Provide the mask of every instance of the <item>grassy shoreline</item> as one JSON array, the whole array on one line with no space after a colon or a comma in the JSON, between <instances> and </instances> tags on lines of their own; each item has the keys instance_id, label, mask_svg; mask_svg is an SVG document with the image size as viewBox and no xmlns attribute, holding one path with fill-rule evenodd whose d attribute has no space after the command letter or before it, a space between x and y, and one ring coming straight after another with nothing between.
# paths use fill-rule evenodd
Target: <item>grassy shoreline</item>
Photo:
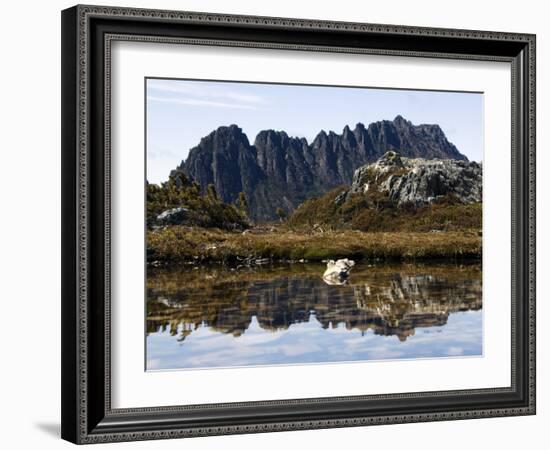
<instances>
[{"instance_id":1,"label":"grassy shoreline","mask_svg":"<svg viewBox=\"0 0 550 450\"><path fill-rule=\"evenodd\" d=\"M269 232L259 232L251 231L242 233L196 227L169 226L155 230L147 230L147 262L155 264L172 264L220 262L226 264L254 264L259 261L320 261L328 259L349 258L356 260L421 260L444 259L454 260L469 259L480 259L482 252L482 239L476 228L457 231L419 232L365 232L353 230L347 231L331 231L320 233L310 233L279 229Z\"/></svg>"}]
</instances>

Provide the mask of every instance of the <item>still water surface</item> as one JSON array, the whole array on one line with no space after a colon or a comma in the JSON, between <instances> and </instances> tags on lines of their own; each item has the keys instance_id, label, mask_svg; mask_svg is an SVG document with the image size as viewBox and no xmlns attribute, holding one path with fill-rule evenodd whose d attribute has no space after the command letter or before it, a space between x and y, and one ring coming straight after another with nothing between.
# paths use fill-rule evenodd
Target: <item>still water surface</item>
<instances>
[{"instance_id":1,"label":"still water surface","mask_svg":"<svg viewBox=\"0 0 550 450\"><path fill-rule=\"evenodd\" d=\"M385 265L359 264L353 268L347 284L338 286L326 284L321 277L325 266L316 264L293 264L232 270L220 267L182 268L177 269L159 268L148 270L147 289L147 311L146 366L148 370L203 368L260 365L314 363L482 355L482 300L481 269L479 265L417 265L413 264Z\"/></svg>"}]
</instances>

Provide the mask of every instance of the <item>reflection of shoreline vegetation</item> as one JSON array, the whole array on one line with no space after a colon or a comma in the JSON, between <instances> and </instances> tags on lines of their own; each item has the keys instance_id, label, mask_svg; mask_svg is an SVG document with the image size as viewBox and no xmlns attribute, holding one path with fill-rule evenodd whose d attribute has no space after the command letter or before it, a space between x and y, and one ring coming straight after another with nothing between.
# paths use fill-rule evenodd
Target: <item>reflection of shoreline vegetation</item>
<instances>
[{"instance_id":1,"label":"reflection of shoreline vegetation","mask_svg":"<svg viewBox=\"0 0 550 450\"><path fill-rule=\"evenodd\" d=\"M289 277L307 277L320 278L327 265L317 262L306 264L279 263L248 267L242 267L237 270L227 268L215 263L203 265L200 269L194 270L194 266L158 267L152 267L148 269L147 280L147 288L154 290L160 289L167 294L174 294L185 289L212 289L221 282L230 284L254 281L268 281L279 278ZM465 261L464 263L440 262L434 264L419 262L382 263L370 264L361 263L353 269L351 276L346 284L350 286L363 284L367 278L377 277L387 277L393 274L400 274L414 276L421 276L428 275L446 280L454 283L458 281L473 280L481 282L481 264L476 261ZM205 280L212 281L207 286Z\"/></svg>"},{"instance_id":2,"label":"reflection of shoreline vegetation","mask_svg":"<svg viewBox=\"0 0 550 450\"><path fill-rule=\"evenodd\" d=\"M481 272L479 264L454 265L450 264L358 264L346 286L327 286L320 278L321 264L279 264L261 268L233 270L214 265L205 266L200 271L189 268L152 268L147 277L147 329L149 334L168 329L172 335L179 335L182 340L201 325L207 326L215 331L239 336L248 329L254 316L264 331L288 329L293 323L309 322L313 313L324 329L333 328L338 324L344 323L347 329L359 329L364 332L370 329L381 335L397 335L401 341L414 333L415 328L445 325L450 313L462 311L476 311L482 308L481 287Z\"/></svg>"},{"instance_id":3,"label":"reflection of shoreline vegetation","mask_svg":"<svg viewBox=\"0 0 550 450\"><path fill-rule=\"evenodd\" d=\"M301 260L318 261L337 258L351 258L357 260L422 260L447 258L456 259L481 258L482 242L477 230L444 231L434 232L365 232L354 230L319 232L297 232L282 228L264 233L256 233L252 232L240 233L194 227L176 226L147 231L148 261L158 261L162 263L184 263L188 262L203 263L216 261L230 264L266 258L273 261Z\"/></svg>"}]
</instances>

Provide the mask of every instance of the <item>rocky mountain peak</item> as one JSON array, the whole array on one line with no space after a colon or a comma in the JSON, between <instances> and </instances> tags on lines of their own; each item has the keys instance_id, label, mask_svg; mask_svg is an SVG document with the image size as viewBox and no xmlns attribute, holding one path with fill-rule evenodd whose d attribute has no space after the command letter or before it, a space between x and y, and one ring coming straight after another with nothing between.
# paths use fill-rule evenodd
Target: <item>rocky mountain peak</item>
<instances>
[{"instance_id":1,"label":"rocky mountain peak","mask_svg":"<svg viewBox=\"0 0 550 450\"><path fill-rule=\"evenodd\" d=\"M398 115L394 118L393 122L396 126L403 127L407 127L412 126L412 123L404 118L400 115Z\"/></svg>"},{"instance_id":2,"label":"rocky mountain peak","mask_svg":"<svg viewBox=\"0 0 550 450\"><path fill-rule=\"evenodd\" d=\"M227 203L235 202L240 192L244 192L248 201L250 217L254 220L275 220L277 208L281 208L289 213L305 200L322 194L339 185L350 185L354 179L354 172L362 166L379 160L379 167L398 164L399 158L411 158L468 160L447 138L438 125L415 125L399 115L392 121L388 120L371 123L367 127L359 121L352 131L349 126L345 126L341 134L321 130L310 145L305 138L290 137L285 131L267 130L259 131L252 146L243 130L235 124L220 127L202 139L198 145L190 150L188 158L176 168L199 184L204 191L209 183L214 185L221 199ZM398 157L386 153L392 150Z\"/></svg>"},{"instance_id":3,"label":"rocky mountain peak","mask_svg":"<svg viewBox=\"0 0 550 450\"><path fill-rule=\"evenodd\" d=\"M233 124L228 126L221 126L214 130L206 136L201 139L198 147L215 145L217 147L227 147L230 143L241 142L249 146L248 138L241 128Z\"/></svg>"},{"instance_id":4,"label":"rocky mountain peak","mask_svg":"<svg viewBox=\"0 0 550 450\"><path fill-rule=\"evenodd\" d=\"M286 132L282 131L277 131L269 129L270 130L264 130L259 132L255 139L254 144L257 147L262 146L279 147L283 146L287 144L289 138Z\"/></svg>"},{"instance_id":5,"label":"rocky mountain peak","mask_svg":"<svg viewBox=\"0 0 550 450\"><path fill-rule=\"evenodd\" d=\"M357 140L354 133L352 132L350 128L346 125L344 129L343 130L341 137L342 144L345 148L350 149L355 149L357 146Z\"/></svg>"},{"instance_id":6,"label":"rocky mountain peak","mask_svg":"<svg viewBox=\"0 0 550 450\"><path fill-rule=\"evenodd\" d=\"M313 147L317 147L321 146L324 142L326 142L329 136L325 130L321 130L314 139L312 143Z\"/></svg>"}]
</instances>

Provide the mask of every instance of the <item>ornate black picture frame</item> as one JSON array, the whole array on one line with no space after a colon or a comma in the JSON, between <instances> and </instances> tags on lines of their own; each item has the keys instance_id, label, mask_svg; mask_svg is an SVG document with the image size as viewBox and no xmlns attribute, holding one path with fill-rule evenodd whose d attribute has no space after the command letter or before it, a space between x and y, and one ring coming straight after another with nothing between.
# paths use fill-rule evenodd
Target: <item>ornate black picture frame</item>
<instances>
[{"instance_id":1,"label":"ornate black picture frame","mask_svg":"<svg viewBox=\"0 0 550 450\"><path fill-rule=\"evenodd\" d=\"M76 444L352 426L535 414L535 35L524 34L353 23L90 6L76 6L62 12L62 437ZM511 386L503 388L287 400L129 409L111 408L110 297L110 53L111 43L117 40L265 48L371 54L510 62L512 67L512 217L512 361Z\"/></svg>"}]
</instances>

